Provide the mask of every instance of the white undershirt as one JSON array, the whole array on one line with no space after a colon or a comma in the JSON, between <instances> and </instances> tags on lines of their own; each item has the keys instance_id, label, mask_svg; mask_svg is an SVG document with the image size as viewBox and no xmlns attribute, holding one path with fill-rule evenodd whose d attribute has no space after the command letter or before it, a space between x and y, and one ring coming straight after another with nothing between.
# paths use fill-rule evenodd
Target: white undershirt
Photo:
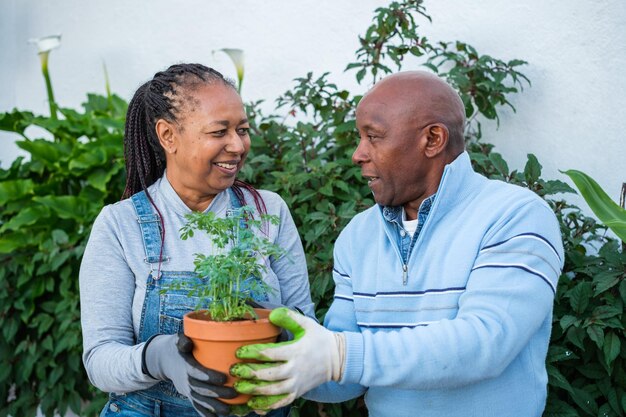
<instances>
[{"instance_id":1,"label":"white undershirt","mask_svg":"<svg viewBox=\"0 0 626 417\"><path fill-rule=\"evenodd\" d=\"M419 217L414 220L406 220L406 213L403 208L402 215L402 220L403 226L407 233L409 233L409 234L412 239L419 224Z\"/></svg>"}]
</instances>

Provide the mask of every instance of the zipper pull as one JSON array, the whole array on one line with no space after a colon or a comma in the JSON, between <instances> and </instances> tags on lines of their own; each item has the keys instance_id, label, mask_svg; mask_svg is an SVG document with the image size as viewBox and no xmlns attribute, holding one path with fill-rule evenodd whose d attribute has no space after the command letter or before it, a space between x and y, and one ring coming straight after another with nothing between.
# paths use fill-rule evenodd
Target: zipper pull
<instances>
[{"instance_id":1,"label":"zipper pull","mask_svg":"<svg viewBox=\"0 0 626 417\"><path fill-rule=\"evenodd\" d=\"M403 267L403 285L406 286L407 284L408 275L407 272L408 269L407 264L404 264Z\"/></svg>"}]
</instances>

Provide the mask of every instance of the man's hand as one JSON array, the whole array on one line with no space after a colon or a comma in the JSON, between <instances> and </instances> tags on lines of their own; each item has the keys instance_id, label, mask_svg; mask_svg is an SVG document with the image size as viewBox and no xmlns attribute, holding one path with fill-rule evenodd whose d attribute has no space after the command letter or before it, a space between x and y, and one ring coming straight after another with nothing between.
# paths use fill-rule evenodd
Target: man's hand
<instances>
[{"instance_id":1,"label":"man's hand","mask_svg":"<svg viewBox=\"0 0 626 417\"><path fill-rule=\"evenodd\" d=\"M204 367L196 361L191 352L193 348L193 342L182 334L177 335L159 335L150 340L144 348L145 367L149 375L156 379L163 380L171 380L178 392L188 398L197 412L203 417L216 417L217 414L228 415L230 411L230 407L217 399L219 398L234 398L237 394L235 390L224 386L227 378L224 374Z\"/></svg>"},{"instance_id":2,"label":"man's hand","mask_svg":"<svg viewBox=\"0 0 626 417\"><path fill-rule=\"evenodd\" d=\"M240 393L254 395L247 405L256 410L269 411L289 404L308 391L323 383L333 380L340 381L345 354L344 337L341 333L331 332L311 319L286 308L280 308L272 311L269 317L271 322L294 333L294 340L280 343L261 344L244 346L237 350L237 357L243 359L254 359L264 363L241 363L233 365L230 372L234 376L241 378L233 387Z\"/></svg>"}]
</instances>

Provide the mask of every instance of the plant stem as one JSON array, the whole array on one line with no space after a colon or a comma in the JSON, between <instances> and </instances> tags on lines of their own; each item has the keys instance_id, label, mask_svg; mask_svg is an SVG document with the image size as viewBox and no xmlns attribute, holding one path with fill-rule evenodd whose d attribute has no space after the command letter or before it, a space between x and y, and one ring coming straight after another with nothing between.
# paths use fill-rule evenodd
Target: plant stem
<instances>
[{"instance_id":1,"label":"plant stem","mask_svg":"<svg viewBox=\"0 0 626 417\"><path fill-rule=\"evenodd\" d=\"M620 196L619 200L619 204L622 208L626 208L625 203L626 205L626 182L622 182L622 193ZM622 241L622 253L626 253L626 242Z\"/></svg>"},{"instance_id":2,"label":"plant stem","mask_svg":"<svg viewBox=\"0 0 626 417\"><path fill-rule=\"evenodd\" d=\"M41 62L42 71L45 81L48 100L50 111L50 116L52 120L57 120L57 108L55 100L49 73L48 66L48 62L49 52L44 52L39 54Z\"/></svg>"}]
</instances>

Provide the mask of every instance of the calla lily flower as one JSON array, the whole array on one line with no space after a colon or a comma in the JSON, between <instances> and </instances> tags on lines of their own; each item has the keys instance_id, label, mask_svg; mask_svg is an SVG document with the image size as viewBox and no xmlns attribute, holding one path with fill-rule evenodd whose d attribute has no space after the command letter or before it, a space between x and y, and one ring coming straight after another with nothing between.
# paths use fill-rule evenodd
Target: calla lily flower
<instances>
[{"instance_id":1,"label":"calla lily flower","mask_svg":"<svg viewBox=\"0 0 626 417\"><path fill-rule=\"evenodd\" d=\"M244 75L244 53L242 49L232 48L223 48L219 50L227 54L230 58L234 64L237 72L238 84L238 92L241 93L241 88Z\"/></svg>"},{"instance_id":2,"label":"calla lily flower","mask_svg":"<svg viewBox=\"0 0 626 417\"><path fill-rule=\"evenodd\" d=\"M48 53L52 50L60 47L61 43L61 34L57 35L53 35L35 39L30 39L28 43L34 44L37 46L39 54Z\"/></svg>"},{"instance_id":3,"label":"calla lily flower","mask_svg":"<svg viewBox=\"0 0 626 417\"><path fill-rule=\"evenodd\" d=\"M29 43L35 44L37 46L42 68L42 72L45 80L49 104L51 116L51 118L56 119L57 117L56 110L56 106L48 69L48 62L49 54L51 50L59 48L61 44L61 34L57 35L53 35L29 40Z\"/></svg>"}]
</instances>

